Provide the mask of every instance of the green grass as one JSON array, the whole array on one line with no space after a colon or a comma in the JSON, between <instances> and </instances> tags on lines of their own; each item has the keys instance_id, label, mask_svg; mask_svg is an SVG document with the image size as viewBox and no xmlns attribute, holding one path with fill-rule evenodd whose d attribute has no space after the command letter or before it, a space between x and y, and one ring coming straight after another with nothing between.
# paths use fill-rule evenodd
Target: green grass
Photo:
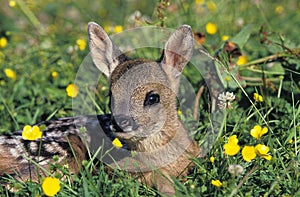
<instances>
[{"instance_id":1,"label":"green grass","mask_svg":"<svg viewBox=\"0 0 300 197\"><path fill-rule=\"evenodd\" d=\"M193 1L173 1L169 4L162 1L89 1L54 1L18 0L16 7L8 7L8 1L3 1L0 10L0 38L5 37L8 41L6 47L0 47L0 133L8 133L18 129L22 129L24 125L37 123L45 120L73 115L72 106L72 99L67 96L65 89L68 84L73 83L78 69L82 61L88 53L88 49L81 51L76 48L76 40L80 38L87 41L87 22L94 21L110 29L110 34L114 34L114 26L121 25L124 30L136 26L146 26L150 25L162 26L174 29L183 24L189 24L195 32L202 32L206 34L204 46L211 55L219 57L219 77L228 92L234 92L236 98L231 109L226 109L226 118L219 137L213 147L204 158L193 160L196 166L192 174L186 179L175 180L178 196L300 196L299 171L300 117L300 55L299 44L300 4L297 0L277 1L261 1L257 4L252 1L206 1L202 4L197 4ZM156 196L156 191L140 184L126 173L116 170L110 176L101 165L95 173L92 161L88 161L79 176L71 175L65 170L65 178L58 196ZM236 156L225 155L223 146L231 135L237 135L241 149L246 145L264 144L270 148L269 154L273 156L270 161L258 157L249 163L244 160L240 151ZM199 100L200 108L196 110L202 119L198 124L196 138L202 143L201 138L206 132L209 125L209 102L207 98L208 93L207 87ZM229 40L237 44L242 54L248 57L248 62L240 66L234 66L238 57L229 58L223 49L225 42L220 38L225 35L229 36ZM9 178L10 183L18 190L14 195L43 196L40 184L29 182L25 183ZM107 82L102 78L96 92L97 113L107 112ZM205 82L194 75L193 67L187 67L184 73L197 91ZM268 127L270 131L257 141L250 134L250 130L257 124ZM240 164L243 168L243 173L236 176L229 174L228 167L232 164ZM218 29L216 34L210 35L205 32L205 25L209 22L215 23ZM146 20L129 21L130 16L138 9ZM16 72L16 80L8 78L4 72L7 67ZM256 92L263 96L265 102L254 102L252 95ZM224 184L219 188L211 185L211 180L219 180ZM0 192L1 196L8 196L9 192L2 186ZM55 70L58 74L57 79L51 76ZM212 156L216 159L213 163L209 160ZM216 9L211 9L214 4ZM189 121L188 117L182 118Z\"/></svg>"}]
</instances>

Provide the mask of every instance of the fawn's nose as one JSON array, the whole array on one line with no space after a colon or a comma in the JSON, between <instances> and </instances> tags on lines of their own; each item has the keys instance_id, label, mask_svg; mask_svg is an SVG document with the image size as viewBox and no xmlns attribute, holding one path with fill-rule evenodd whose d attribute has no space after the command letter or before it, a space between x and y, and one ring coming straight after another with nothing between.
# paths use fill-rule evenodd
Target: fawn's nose
<instances>
[{"instance_id":1,"label":"fawn's nose","mask_svg":"<svg viewBox=\"0 0 300 197\"><path fill-rule=\"evenodd\" d=\"M123 115L114 115L113 118L113 124L116 130L116 132L130 132L136 129L137 127L137 126L134 120L131 116Z\"/></svg>"}]
</instances>

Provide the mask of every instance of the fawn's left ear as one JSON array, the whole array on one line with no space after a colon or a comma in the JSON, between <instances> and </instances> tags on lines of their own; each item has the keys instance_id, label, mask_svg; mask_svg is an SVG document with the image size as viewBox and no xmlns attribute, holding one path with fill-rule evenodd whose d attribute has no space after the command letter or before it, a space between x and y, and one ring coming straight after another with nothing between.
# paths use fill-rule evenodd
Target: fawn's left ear
<instances>
[{"instance_id":1,"label":"fawn's left ear","mask_svg":"<svg viewBox=\"0 0 300 197\"><path fill-rule=\"evenodd\" d=\"M194 42L192 30L190 26L186 25L182 25L173 33L166 43L164 49L164 53L162 58L162 62L165 66L163 67L168 67L175 68L180 74L187 63L188 63L192 56L193 52L193 44ZM167 69L169 68L165 68L163 69Z\"/></svg>"}]
</instances>

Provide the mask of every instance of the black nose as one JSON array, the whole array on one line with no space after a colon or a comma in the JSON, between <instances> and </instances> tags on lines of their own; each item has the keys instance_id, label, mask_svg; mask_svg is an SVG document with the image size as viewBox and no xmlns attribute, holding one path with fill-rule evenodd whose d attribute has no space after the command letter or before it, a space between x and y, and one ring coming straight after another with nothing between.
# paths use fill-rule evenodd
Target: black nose
<instances>
[{"instance_id":1,"label":"black nose","mask_svg":"<svg viewBox=\"0 0 300 197\"><path fill-rule=\"evenodd\" d=\"M113 124L116 130L116 132L129 132L135 130L137 127L135 122L133 118L129 116L125 115L114 115L113 118Z\"/></svg>"}]
</instances>

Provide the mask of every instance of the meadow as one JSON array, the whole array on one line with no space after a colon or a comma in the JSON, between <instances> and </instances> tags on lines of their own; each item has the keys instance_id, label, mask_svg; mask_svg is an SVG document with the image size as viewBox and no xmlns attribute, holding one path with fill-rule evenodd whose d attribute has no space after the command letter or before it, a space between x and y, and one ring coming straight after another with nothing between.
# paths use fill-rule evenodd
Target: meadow
<instances>
[{"instance_id":1,"label":"meadow","mask_svg":"<svg viewBox=\"0 0 300 197\"><path fill-rule=\"evenodd\" d=\"M299 150L300 138L300 43L299 38L300 16L300 2L296 0L276 1L249 0L243 1L233 0L229 1L201 0L159 0L155 1L121 0L103 1L80 0L76 1L66 0L57 1L49 0L3 0L0 9L0 133L8 133L18 130L22 130L25 125L32 125L42 121L74 115L72 98L77 96L67 93L67 88L74 83L80 65L89 52L88 47L87 24L90 20L101 24L110 36L132 28L154 26L158 28L176 28L183 24L189 24L193 29L196 42L204 47L214 61L218 72L217 78L224 87L224 95L218 97L218 105L223 111L225 115L216 140L205 156L193 160L195 167L189 176L175 179L176 196L300 196ZM142 185L125 172L116 169L111 175L106 172L103 165L97 165L96 174L93 161L84 161L80 175L71 175L66 167L53 163L54 168L61 168L61 172L52 176L59 179L64 178L56 196L158 196L157 190ZM196 113L200 118L193 132L200 145L206 144L202 137L207 133L210 125L211 100L208 85L202 77L196 76L192 66L187 66L183 72L194 88L198 103L192 111L178 110L179 115L186 123L194 122L191 117L184 116ZM22 182L9 177L0 181L9 182L10 187L15 188L13 193L0 185L0 196L46 196L40 184L29 181ZM105 78L101 78L98 85L88 89L96 95L92 103L97 107L90 107L98 114L109 113L107 92L108 84ZM151 53L143 50L139 56Z\"/></svg>"}]
</instances>

